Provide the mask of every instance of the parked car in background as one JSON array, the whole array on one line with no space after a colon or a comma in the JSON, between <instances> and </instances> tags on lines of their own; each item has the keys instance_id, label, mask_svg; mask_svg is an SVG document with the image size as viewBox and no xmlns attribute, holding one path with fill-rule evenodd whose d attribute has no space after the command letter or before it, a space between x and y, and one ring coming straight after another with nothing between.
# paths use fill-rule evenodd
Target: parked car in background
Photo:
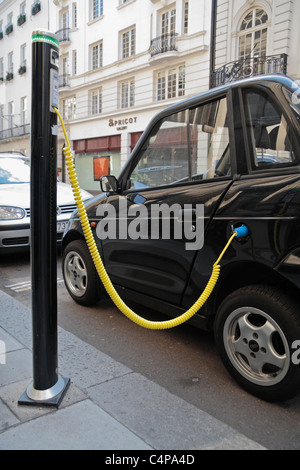
<instances>
[{"instance_id":1,"label":"parked car in background","mask_svg":"<svg viewBox=\"0 0 300 470\"><path fill-rule=\"evenodd\" d=\"M285 400L300 392L300 99L300 87L288 77L266 75L228 84L169 107L155 116L143 134L118 178L109 175L102 180L103 194L87 203L87 213L108 274L122 297L174 316L184 312L193 304L205 288L215 262L233 230L243 224L248 227L249 236L233 241L222 259L220 278L206 304L192 319L192 323L204 329L214 331L218 350L227 369L240 385L253 394L270 401ZM79 304L90 305L105 297L86 244L77 212L72 215L62 242L64 280L70 295ZM176 218L172 212L156 221L162 226L167 217L170 228L169 237L152 236L120 236L120 227L144 224L146 208L148 216L146 227L154 221L151 217L153 206L163 203L167 207L179 205L181 216ZM203 246L186 250L187 237L175 237L175 225L183 222L185 213L190 215L190 234L197 234L197 210L199 205L204 207L203 229L204 233ZM100 210L103 205L114 215L118 227L114 237L99 229L105 219L110 224L104 211ZM127 220L120 210L121 205L127 209Z\"/></svg>"},{"instance_id":2,"label":"parked car in background","mask_svg":"<svg viewBox=\"0 0 300 470\"><path fill-rule=\"evenodd\" d=\"M0 252L5 253L29 249L30 243L30 159L21 153L15 152L2 152L0 155ZM57 183L57 240L59 244L71 214L75 210L76 206L71 186L59 181ZM84 200L92 199L92 195L86 191L82 191Z\"/></svg>"}]
</instances>

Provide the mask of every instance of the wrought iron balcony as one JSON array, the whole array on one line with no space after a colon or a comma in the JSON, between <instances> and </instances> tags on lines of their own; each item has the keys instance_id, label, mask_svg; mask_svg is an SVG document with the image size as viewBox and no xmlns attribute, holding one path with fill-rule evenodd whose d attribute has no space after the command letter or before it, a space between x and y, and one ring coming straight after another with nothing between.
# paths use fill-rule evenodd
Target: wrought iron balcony
<instances>
[{"instance_id":1,"label":"wrought iron balcony","mask_svg":"<svg viewBox=\"0 0 300 470\"><path fill-rule=\"evenodd\" d=\"M0 140L8 139L14 137L19 137L30 134L30 124L25 124L20 126L14 125L14 126L1 131L0 132Z\"/></svg>"},{"instance_id":2,"label":"wrought iron balcony","mask_svg":"<svg viewBox=\"0 0 300 470\"><path fill-rule=\"evenodd\" d=\"M63 87L67 87L71 84L69 84L69 80L70 74L65 73L61 75L59 75L59 88Z\"/></svg>"},{"instance_id":3,"label":"wrought iron balcony","mask_svg":"<svg viewBox=\"0 0 300 470\"><path fill-rule=\"evenodd\" d=\"M287 54L280 54L268 56L250 57L240 60L231 62L218 69L212 73L212 86L214 87L235 81L240 79L254 76L262 74L269 74L278 73L287 74Z\"/></svg>"},{"instance_id":4,"label":"wrought iron balcony","mask_svg":"<svg viewBox=\"0 0 300 470\"><path fill-rule=\"evenodd\" d=\"M165 34L151 40L149 51L152 58L155 55L171 51L177 51L176 44L176 34L174 33L168 33L170 34Z\"/></svg>"},{"instance_id":5,"label":"wrought iron balcony","mask_svg":"<svg viewBox=\"0 0 300 470\"><path fill-rule=\"evenodd\" d=\"M19 27L20 26L24 23L26 22L26 15L24 14L20 14L17 19L17 23Z\"/></svg>"},{"instance_id":6,"label":"wrought iron balcony","mask_svg":"<svg viewBox=\"0 0 300 470\"><path fill-rule=\"evenodd\" d=\"M38 0L34 2L31 7L31 12L32 16L36 15L41 9L41 4L39 0Z\"/></svg>"},{"instance_id":7,"label":"wrought iron balcony","mask_svg":"<svg viewBox=\"0 0 300 470\"><path fill-rule=\"evenodd\" d=\"M56 34L60 43L62 42L66 42L70 41L70 28L64 28L59 30L54 34Z\"/></svg>"},{"instance_id":8,"label":"wrought iron balcony","mask_svg":"<svg viewBox=\"0 0 300 470\"><path fill-rule=\"evenodd\" d=\"M8 35L12 33L13 31L13 25L14 24L10 23L6 25L5 30L5 34Z\"/></svg>"}]
</instances>

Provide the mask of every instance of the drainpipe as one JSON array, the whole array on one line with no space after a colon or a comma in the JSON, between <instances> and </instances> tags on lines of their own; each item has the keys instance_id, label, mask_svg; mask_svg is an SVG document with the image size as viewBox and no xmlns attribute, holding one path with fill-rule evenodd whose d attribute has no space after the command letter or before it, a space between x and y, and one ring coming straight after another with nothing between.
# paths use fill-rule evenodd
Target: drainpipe
<instances>
[{"instance_id":1,"label":"drainpipe","mask_svg":"<svg viewBox=\"0 0 300 470\"><path fill-rule=\"evenodd\" d=\"M217 10L217 0L212 0L211 19L211 31L210 52L210 71L209 84L210 88L213 88L213 73L215 69L215 61L216 39L216 32Z\"/></svg>"}]
</instances>

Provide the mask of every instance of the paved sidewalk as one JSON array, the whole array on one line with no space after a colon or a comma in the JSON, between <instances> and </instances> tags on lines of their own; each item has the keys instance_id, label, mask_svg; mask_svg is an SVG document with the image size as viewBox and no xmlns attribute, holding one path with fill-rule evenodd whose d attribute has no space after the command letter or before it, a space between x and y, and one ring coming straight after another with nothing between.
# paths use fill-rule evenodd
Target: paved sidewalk
<instances>
[{"instance_id":1,"label":"paved sidewalk","mask_svg":"<svg viewBox=\"0 0 300 470\"><path fill-rule=\"evenodd\" d=\"M58 333L59 355L59 376L71 378L71 384L59 408L18 405L18 400L32 381L31 320L31 313L30 309L0 290L0 450L128 450L143 451L164 450L168 451L219 450L259 450L263 447L212 416L172 394L162 387L114 360L60 327Z\"/></svg>"}]
</instances>

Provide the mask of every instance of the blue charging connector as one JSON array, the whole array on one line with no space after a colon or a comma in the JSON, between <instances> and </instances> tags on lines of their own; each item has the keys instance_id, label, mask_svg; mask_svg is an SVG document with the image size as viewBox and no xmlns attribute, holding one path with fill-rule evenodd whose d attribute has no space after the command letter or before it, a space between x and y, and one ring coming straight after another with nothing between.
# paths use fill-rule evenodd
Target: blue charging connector
<instances>
[{"instance_id":1,"label":"blue charging connector","mask_svg":"<svg viewBox=\"0 0 300 470\"><path fill-rule=\"evenodd\" d=\"M249 234L249 230L247 226L246 225L242 225L239 227L237 227L233 229L233 232L237 233L236 238L247 237Z\"/></svg>"}]
</instances>

